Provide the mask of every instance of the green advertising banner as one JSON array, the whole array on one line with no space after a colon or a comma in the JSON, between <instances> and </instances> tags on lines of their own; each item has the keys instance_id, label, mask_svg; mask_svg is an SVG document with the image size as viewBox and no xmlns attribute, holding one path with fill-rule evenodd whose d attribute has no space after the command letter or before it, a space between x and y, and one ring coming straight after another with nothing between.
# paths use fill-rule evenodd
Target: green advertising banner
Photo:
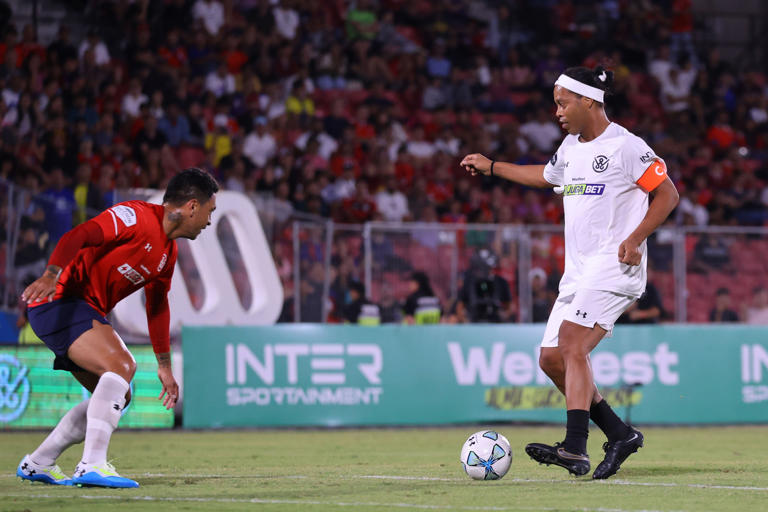
<instances>
[{"instance_id":1,"label":"green advertising banner","mask_svg":"<svg viewBox=\"0 0 768 512\"><path fill-rule=\"evenodd\" d=\"M267 327L184 327L183 335L185 397L183 418L185 427L388 425L406 425L501 421L525 421L564 422L565 401L538 367L538 349L544 325L400 326L359 327L315 324ZM662 424L683 423L768 423L768 327L708 326L621 326L592 353L591 360L596 383L621 415L630 404L633 422Z\"/></svg>"},{"instance_id":2,"label":"green advertising banner","mask_svg":"<svg viewBox=\"0 0 768 512\"><path fill-rule=\"evenodd\" d=\"M30 347L0 347L0 429L54 427L67 411L90 395L74 378L68 371L53 371L52 366L54 355L46 346ZM157 398L162 390L157 374L157 364L151 346L132 346L130 349L137 363L137 371L131 384L132 400L126 409L120 423L120 428L171 428L174 422L174 413L165 409Z\"/></svg>"}]
</instances>

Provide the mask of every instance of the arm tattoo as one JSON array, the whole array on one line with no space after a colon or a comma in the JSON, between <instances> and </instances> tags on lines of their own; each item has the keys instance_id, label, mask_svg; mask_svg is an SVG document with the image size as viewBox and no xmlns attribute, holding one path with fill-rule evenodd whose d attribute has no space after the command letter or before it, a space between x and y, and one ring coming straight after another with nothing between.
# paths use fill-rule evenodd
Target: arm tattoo
<instances>
[{"instance_id":1,"label":"arm tattoo","mask_svg":"<svg viewBox=\"0 0 768 512\"><path fill-rule=\"evenodd\" d=\"M50 273L54 278L58 279L62 271L62 268L56 265L48 265L45 272Z\"/></svg>"},{"instance_id":2,"label":"arm tattoo","mask_svg":"<svg viewBox=\"0 0 768 512\"><path fill-rule=\"evenodd\" d=\"M156 354L156 358L158 363L158 366L163 367L170 367L171 365L171 356L170 352L166 352L168 353L160 353Z\"/></svg>"}]
</instances>

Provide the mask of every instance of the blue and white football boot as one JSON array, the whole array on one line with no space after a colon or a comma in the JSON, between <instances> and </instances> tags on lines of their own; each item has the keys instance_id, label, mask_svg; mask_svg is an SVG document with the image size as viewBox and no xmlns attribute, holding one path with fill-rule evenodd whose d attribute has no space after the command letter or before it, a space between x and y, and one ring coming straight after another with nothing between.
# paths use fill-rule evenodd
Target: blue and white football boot
<instances>
[{"instance_id":1,"label":"blue and white football boot","mask_svg":"<svg viewBox=\"0 0 768 512\"><path fill-rule=\"evenodd\" d=\"M31 460L29 455L25 455L17 468L16 475L24 480L28 480L32 482L42 482L48 484L69 486L73 485L71 479L64 474L58 465L45 466L37 464Z\"/></svg>"},{"instance_id":2,"label":"blue and white football boot","mask_svg":"<svg viewBox=\"0 0 768 512\"><path fill-rule=\"evenodd\" d=\"M120 476L112 465L108 462L97 464L87 464L81 461L76 468L72 480L72 485L79 486L87 486L117 488L136 488L140 486L136 481L126 478Z\"/></svg>"}]
</instances>

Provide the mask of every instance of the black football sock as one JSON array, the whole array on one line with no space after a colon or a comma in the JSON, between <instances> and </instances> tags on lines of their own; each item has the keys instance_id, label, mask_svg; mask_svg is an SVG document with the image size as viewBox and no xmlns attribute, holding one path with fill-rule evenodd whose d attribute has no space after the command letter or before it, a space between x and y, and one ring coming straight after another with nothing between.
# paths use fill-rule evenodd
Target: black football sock
<instances>
[{"instance_id":1,"label":"black football sock","mask_svg":"<svg viewBox=\"0 0 768 512\"><path fill-rule=\"evenodd\" d=\"M569 452L575 454L586 454L586 448L588 433L588 425L590 417L590 412L586 410L573 409L567 411L567 419L566 436L563 445L564 449Z\"/></svg>"},{"instance_id":2,"label":"black football sock","mask_svg":"<svg viewBox=\"0 0 768 512\"><path fill-rule=\"evenodd\" d=\"M605 434L610 442L621 440L626 438L630 432L630 427L619 418L604 399L597 404L592 405L589 412L592 420Z\"/></svg>"}]
</instances>

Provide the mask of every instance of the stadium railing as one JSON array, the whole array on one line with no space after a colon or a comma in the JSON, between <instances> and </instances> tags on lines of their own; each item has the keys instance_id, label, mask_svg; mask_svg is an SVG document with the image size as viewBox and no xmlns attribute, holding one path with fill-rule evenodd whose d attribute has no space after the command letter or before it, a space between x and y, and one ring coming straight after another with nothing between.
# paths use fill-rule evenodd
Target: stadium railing
<instances>
[{"instance_id":1,"label":"stadium railing","mask_svg":"<svg viewBox=\"0 0 768 512\"><path fill-rule=\"evenodd\" d=\"M557 294L557 284L564 265L564 243L562 225L521 225L369 222L365 224L343 224L294 210L290 204L266 196L252 195L284 287L286 300L280 322L340 322L351 281L363 282L369 300L390 307L403 303L409 292L408 283L414 271L425 272L443 308L443 321L463 322L457 311L466 277L472 275L476 282L495 274L509 285L510 322L542 321ZM729 307L741 322L760 289L768 287L768 260L761 256L768 253L768 228L724 226L693 227L663 226L648 241L649 282L657 289L663 305L662 321L685 322L708 322L718 300L730 303ZM0 307L6 311L17 311L24 281L42 270L55 241L54 220L60 236L67 218L77 221L76 207L69 214L47 207L51 199L0 179ZM185 241L179 243L179 263L194 303L201 305L204 293ZM218 236L227 253L227 263L234 276L243 269L242 258L226 221L219 223ZM154 191L131 190L115 192L115 201L149 197ZM237 280L240 299L247 305L252 294L245 280ZM492 291L485 299L497 302L501 296ZM477 290L464 296L477 298ZM88 217L99 213L87 211ZM55 211L57 219L48 218ZM717 299L727 293L728 299Z\"/></svg>"}]
</instances>

